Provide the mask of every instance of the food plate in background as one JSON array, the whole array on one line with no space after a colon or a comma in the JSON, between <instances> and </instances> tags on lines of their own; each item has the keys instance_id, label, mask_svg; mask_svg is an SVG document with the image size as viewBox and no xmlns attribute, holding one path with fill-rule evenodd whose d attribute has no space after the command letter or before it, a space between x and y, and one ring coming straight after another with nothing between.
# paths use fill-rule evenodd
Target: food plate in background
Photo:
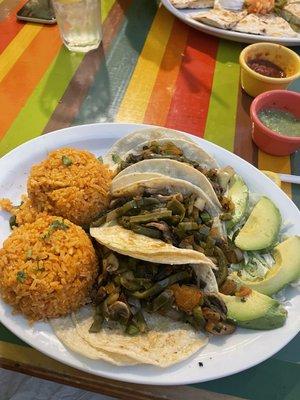
<instances>
[{"instance_id":1,"label":"food plate in background","mask_svg":"<svg viewBox=\"0 0 300 400\"><path fill-rule=\"evenodd\" d=\"M162 0L163 5L174 15L188 25L200 31L211 35L220 38L234 41L238 42L247 43L268 42L277 43L287 46L300 46L300 38L282 37L266 36L244 33L228 30L213 27L194 20L188 17L193 14L205 13L210 9L178 9L173 6L169 0Z\"/></svg>"},{"instance_id":2,"label":"food plate in background","mask_svg":"<svg viewBox=\"0 0 300 400\"><path fill-rule=\"evenodd\" d=\"M289 314L285 325L281 328L269 331L252 331L238 328L235 335L223 337L213 337L207 346L187 360L166 369L143 365L122 367L116 367L101 361L96 361L82 357L66 349L54 334L49 324L40 322L30 326L25 318L20 315L12 315L10 306L0 300L0 320L4 325L28 344L45 354L61 362L89 373L113 379L135 383L163 385L186 384L206 381L230 375L251 367L267 359L277 352L291 340L300 331L300 300L299 291L295 288L290 287L287 291L287 309ZM0 160L0 197L9 197L15 203L19 201L21 195L26 189L26 180L32 164L39 162L45 158L49 151L66 146L89 150L97 156L105 153L116 140L128 133L151 126L130 124L93 124L67 128L32 140L15 149ZM273 200L280 210L284 221L293 221L293 225L287 233L291 234L300 234L300 212L291 200L272 181L250 164L233 154L205 140L195 137L194 140L217 160L221 166L230 165L242 176L252 192L266 195ZM0 213L0 238L1 244L10 233L7 213ZM204 363L202 367L198 366L200 362Z\"/></svg>"}]
</instances>

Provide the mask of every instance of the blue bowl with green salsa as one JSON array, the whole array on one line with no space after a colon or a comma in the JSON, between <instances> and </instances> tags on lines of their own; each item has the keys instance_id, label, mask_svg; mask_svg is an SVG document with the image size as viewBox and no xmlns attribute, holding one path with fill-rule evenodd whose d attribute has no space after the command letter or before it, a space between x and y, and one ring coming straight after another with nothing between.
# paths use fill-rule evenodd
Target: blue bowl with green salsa
<instances>
[{"instance_id":1,"label":"blue bowl with green salsa","mask_svg":"<svg viewBox=\"0 0 300 400\"><path fill-rule=\"evenodd\" d=\"M250 112L252 123L252 136L253 140L260 149L269 154L280 156L286 156L300 149L300 93L284 90L273 90L261 94L255 98L251 105Z\"/></svg>"}]
</instances>

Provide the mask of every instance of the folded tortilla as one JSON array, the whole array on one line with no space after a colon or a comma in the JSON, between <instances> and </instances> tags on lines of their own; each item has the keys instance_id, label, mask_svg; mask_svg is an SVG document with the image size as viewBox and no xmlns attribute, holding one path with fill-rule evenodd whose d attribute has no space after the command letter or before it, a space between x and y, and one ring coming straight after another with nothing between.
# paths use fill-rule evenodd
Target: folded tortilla
<instances>
[{"instance_id":1,"label":"folded tortilla","mask_svg":"<svg viewBox=\"0 0 300 400\"><path fill-rule=\"evenodd\" d=\"M195 331L191 325L182 322L174 321L157 314L149 314L145 313L145 319L150 329L148 333L132 336L124 333L124 328L119 324L112 321L104 323L100 332L96 333L90 333L89 329L93 322L93 315L94 311L92 306L85 306L70 316L49 320L54 332L58 338L67 348L76 353L93 360L101 360L119 366L127 366L139 364L149 364L161 367L167 367L184 360L192 355L208 343L208 338L204 333Z\"/></svg>"},{"instance_id":2,"label":"folded tortilla","mask_svg":"<svg viewBox=\"0 0 300 400\"><path fill-rule=\"evenodd\" d=\"M140 173L147 174L149 179L156 177L160 174L161 175L167 176L172 178L185 180L203 190L215 205L221 209L221 206L217 196L210 182L203 173L189 165L175 160L165 159L150 159L141 161L126 168L117 175L112 182L111 189L114 192L120 185L125 186L141 179ZM147 178L144 174L144 179L148 179Z\"/></svg>"},{"instance_id":3,"label":"folded tortilla","mask_svg":"<svg viewBox=\"0 0 300 400\"><path fill-rule=\"evenodd\" d=\"M114 169L118 164L113 155L117 155L117 157L123 158L123 155L133 149L138 145L146 141L148 142L153 141L158 139L167 138L170 142L174 139L183 139L189 142L193 143L192 136L175 130L163 128L149 128L140 130L129 134L116 141L107 153L103 158L103 163L107 164Z\"/></svg>"},{"instance_id":4,"label":"folded tortilla","mask_svg":"<svg viewBox=\"0 0 300 400\"><path fill-rule=\"evenodd\" d=\"M148 333L132 336L124 333L124 329L118 323L110 321L109 323L105 322L101 330L97 333L90 333L89 329L93 321L93 308L87 306L72 314L72 319L76 327L76 338L81 338L96 351L118 354L121 359L126 357L139 363L149 364L165 368L184 360L190 357L208 342L208 338L203 332L197 332L189 325L185 323L171 320L158 314L153 314L143 313L149 329Z\"/></svg>"},{"instance_id":5,"label":"folded tortilla","mask_svg":"<svg viewBox=\"0 0 300 400\"><path fill-rule=\"evenodd\" d=\"M254 34L265 36L282 37L297 37L299 36L291 27L287 21L280 17L274 14L261 15L257 14L249 14L236 24L232 29L239 32Z\"/></svg>"},{"instance_id":6,"label":"folded tortilla","mask_svg":"<svg viewBox=\"0 0 300 400\"><path fill-rule=\"evenodd\" d=\"M207 210L212 217L218 217L222 212L221 208L212 201L208 194L198 187L186 181L181 179L169 178L165 176L149 178L149 173L144 176L141 172L141 179L136 173L132 182L129 182L132 175L128 177L125 175L119 178L117 184L111 187L111 195L115 197L132 196L142 194L145 189L158 191L160 190L167 190L171 193L175 193L178 192L184 195L194 194L205 202L204 209ZM130 184L123 185L124 181Z\"/></svg>"},{"instance_id":7,"label":"folded tortilla","mask_svg":"<svg viewBox=\"0 0 300 400\"><path fill-rule=\"evenodd\" d=\"M179 138L170 139L165 137L154 141L159 145L157 146L163 145L166 143L171 142L181 150L185 158L192 161L198 163L202 167L210 169L215 169L219 168L219 167L215 159L198 145L196 143L188 141L184 139L177 139ZM126 153L121 155L121 159L125 161L130 154L135 155L141 154L145 146L150 145L148 140L138 144L132 149Z\"/></svg>"},{"instance_id":8,"label":"folded tortilla","mask_svg":"<svg viewBox=\"0 0 300 400\"><path fill-rule=\"evenodd\" d=\"M119 225L115 222L111 221L99 227L91 228L89 234L101 244L108 248L121 254L142 260L156 263L176 265L185 264L197 264L206 265L212 268L216 267L212 261L202 253L190 249L178 248L159 239L152 238L138 234Z\"/></svg>"},{"instance_id":9,"label":"folded tortilla","mask_svg":"<svg viewBox=\"0 0 300 400\"><path fill-rule=\"evenodd\" d=\"M170 0L171 4L176 8L180 9L189 8L206 8L213 7L214 5L214 0Z\"/></svg>"},{"instance_id":10,"label":"folded tortilla","mask_svg":"<svg viewBox=\"0 0 300 400\"><path fill-rule=\"evenodd\" d=\"M77 334L76 326L71 317L71 315L67 315L67 316L49 320L50 325L58 338L67 348L76 353L88 358L95 360L100 359L107 362L118 366L133 365L138 364L137 360L128 356L116 353L93 347L86 341L82 337Z\"/></svg>"},{"instance_id":11,"label":"folded tortilla","mask_svg":"<svg viewBox=\"0 0 300 400\"><path fill-rule=\"evenodd\" d=\"M192 15L191 18L192 18L207 25L223 29L231 29L241 20L247 15L247 11L231 11L223 9L214 9L205 13L201 13Z\"/></svg>"}]
</instances>

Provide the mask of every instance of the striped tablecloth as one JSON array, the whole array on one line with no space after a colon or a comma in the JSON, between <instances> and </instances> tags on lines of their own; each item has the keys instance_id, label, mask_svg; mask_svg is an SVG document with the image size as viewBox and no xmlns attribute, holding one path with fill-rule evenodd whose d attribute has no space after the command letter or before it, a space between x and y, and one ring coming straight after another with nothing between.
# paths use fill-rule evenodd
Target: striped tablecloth
<instances>
[{"instance_id":1,"label":"striped tablecloth","mask_svg":"<svg viewBox=\"0 0 300 400\"><path fill-rule=\"evenodd\" d=\"M103 43L99 49L86 55L70 53L62 46L57 27L16 22L15 13L25 1L9 0L0 0L0 156L4 154L25 141L53 130L69 126L87 123L116 121L155 124L186 131L205 138L239 155L261 169L300 175L300 152L290 157L272 157L258 150L251 141L249 114L250 98L240 90L238 57L243 45L208 36L188 27L176 19L154 0L102 0L102 14L104 34ZM295 400L300 398L300 336L270 360L248 371L223 379L186 388L185 398L204 389L251 399ZM1 325L0 330L0 355L3 366L82 386L78 372L57 363L26 346ZM300 207L300 188L286 183L284 189ZM299 80L290 89L300 91ZM165 395L162 388L159 393Z\"/></svg>"}]
</instances>

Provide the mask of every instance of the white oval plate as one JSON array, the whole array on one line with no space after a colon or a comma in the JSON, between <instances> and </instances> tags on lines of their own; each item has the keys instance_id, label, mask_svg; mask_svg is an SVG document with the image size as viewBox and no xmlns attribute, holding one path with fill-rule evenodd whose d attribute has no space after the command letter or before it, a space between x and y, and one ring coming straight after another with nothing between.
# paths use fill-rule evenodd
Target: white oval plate
<instances>
[{"instance_id":1,"label":"white oval plate","mask_svg":"<svg viewBox=\"0 0 300 400\"><path fill-rule=\"evenodd\" d=\"M238 42L247 43L267 42L278 43L287 46L300 46L300 36L297 38L283 37L265 36L253 34L250 34L217 28L204 24L189 17L190 15L208 11L208 9L178 9L173 6L169 0L161 0L164 6L174 15L188 25L198 30L219 38Z\"/></svg>"},{"instance_id":2,"label":"white oval plate","mask_svg":"<svg viewBox=\"0 0 300 400\"><path fill-rule=\"evenodd\" d=\"M12 315L10 307L0 300L0 319L3 324L16 335L33 347L45 354L63 363L90 373L117 380L143 384L171 385L186 384L211 380L239 372L260 363L273 355L289 342L300 330L300 297L295 288L289 288L288 293L289 304L288 309L289 315L285 326L279 329L271 331L257 331L238 329L236 333L231 336L211 339L208 345L191 358L168 369L164 369L143 365L127 367L116 367L100 361L94 361L80 356L70 351L62 345L53 333L49 323L39 323L29 326L26 320L20 315ZM73 127L54 132L34 139L20 146L5 156L0 161L0 197L8 197L18 204L22 193L26 192L26 179L31 166L45 158L48 152L57 148L67 146L89 150L98 156L105 153L116 140L130 132L147 127L146 125L124 124L114 124L96 124ZM280 209L284 221L291 221L295 223L288 233L293 234L300 234L300 212L291 200L268 178L250 164L233 154L207 141L194 137L195 141L216 158L220 165L230 165L242 176L253 192L264 194L272 199ZM9 235L8 216L5 212L0 212L0 243ZM197 365L201 361L204 367Z\"/></svg>"}]
</instances>

